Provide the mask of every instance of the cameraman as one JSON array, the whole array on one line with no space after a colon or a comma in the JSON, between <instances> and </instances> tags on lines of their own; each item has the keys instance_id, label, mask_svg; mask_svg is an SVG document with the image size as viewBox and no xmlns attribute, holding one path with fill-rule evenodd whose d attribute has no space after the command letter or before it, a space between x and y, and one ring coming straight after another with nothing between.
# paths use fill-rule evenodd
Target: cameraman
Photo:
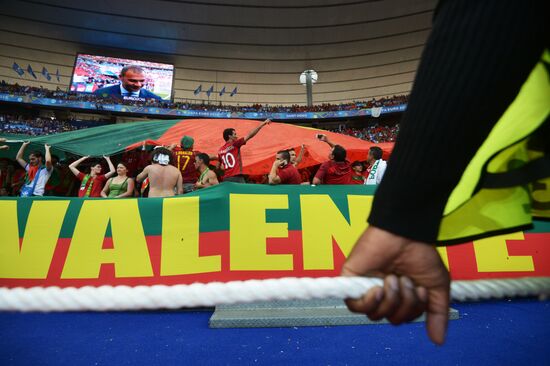
<instances>
[{"instance_id":1,"label":"cameraman","mask_svg":"<svg viewBox=\"0 0 550 366\"><path fill-rule=\"evenodd\" d=\"M268 177L269 179L269 184L275 185L280 184L301 184L301 178L300 174L294 165L290 163L290 155L288 150L284 150L277 152L276 159L273 164L270 172Z\"/></svg>"}]
</instances>

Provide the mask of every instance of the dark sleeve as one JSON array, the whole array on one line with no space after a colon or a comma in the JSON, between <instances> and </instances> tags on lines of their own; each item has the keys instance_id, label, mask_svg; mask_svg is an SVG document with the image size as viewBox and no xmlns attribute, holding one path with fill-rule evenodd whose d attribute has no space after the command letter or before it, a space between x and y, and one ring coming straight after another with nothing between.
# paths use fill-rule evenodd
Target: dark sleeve
<instances>
[{"instance_id":1,"label":"dark sleeve","mask_svg":"<svg viewBox=\"0 0 550 366\"><path fill-rule=\"evenodd\" d=\"M532 1L461 0L440 2L436 12L432 32L425 46L407 108L402 120L400 131L383 180L377 191L369 219L370 224L405 237L430 243L436 240L440 222L447 200L466 167L494 125L515 97L548 43L548 1Z\"/></svg>"}]
</instances>

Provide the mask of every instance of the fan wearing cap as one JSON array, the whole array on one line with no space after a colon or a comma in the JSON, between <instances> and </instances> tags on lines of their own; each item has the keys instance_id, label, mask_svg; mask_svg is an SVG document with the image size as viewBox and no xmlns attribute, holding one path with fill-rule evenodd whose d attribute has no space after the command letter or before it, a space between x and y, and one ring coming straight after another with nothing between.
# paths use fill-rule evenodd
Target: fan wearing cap
<instances>
[{"instance_id":1,"label":"fan wearing cap","mask_svg":"<svg viewBox=\"0 0 550 366\"><path fill-rule=\"evenodd\" d=\"M195 188L195 184L198 179L198 174L194 164L195 162L196 152L193 151L194 139L189 136L183 136L180 142L180 145L173 148L172 151L174 155L174 164L178 169L182 176L183 187L184 193L192 192Z\"/></svg>"}]
</instances>

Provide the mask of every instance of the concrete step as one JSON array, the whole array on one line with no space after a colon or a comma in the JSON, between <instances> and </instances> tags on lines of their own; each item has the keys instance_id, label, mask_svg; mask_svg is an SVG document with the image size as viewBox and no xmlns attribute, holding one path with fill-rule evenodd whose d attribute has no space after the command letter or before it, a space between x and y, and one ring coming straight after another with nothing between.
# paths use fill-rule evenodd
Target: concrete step
<instances>
[{"instance_id":1,"label":"concrete step","mask_svg":"<svg viewBox=\"0 0 550 366\"><path fill-rule=\"evenodd\" d=\"M389 322L386 320L372 321L363 315L350 312L341 299L322 299L320 300L303 300L260 302L241 304L217 306L209 322L210 328L245 328L278 327L318 326L382 324ZM457 310L450 308L449 320L459 319L459 314ZM413 322L425 322L425 315L420 316Z\"/></svg>"}]
</instances>

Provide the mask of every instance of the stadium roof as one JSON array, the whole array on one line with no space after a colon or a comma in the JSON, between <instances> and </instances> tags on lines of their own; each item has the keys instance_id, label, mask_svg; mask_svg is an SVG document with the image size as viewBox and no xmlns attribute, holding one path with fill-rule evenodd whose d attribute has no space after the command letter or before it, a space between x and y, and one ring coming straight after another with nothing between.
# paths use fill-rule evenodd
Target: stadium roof
<instances>
[{"instance_id":1,"label":"stadium roof","mask_svg":"<svg viewBox=\"0 0 550 366\"><path fill-rule=\"evenodd\" d=\"M85 0L14 0L4 2L0 14L1 23L0 30L0 77L8 82L66 89L69 83L76 53L89 53L173 63L176 67L175 84L175 98L196 99L193 92L200 84L205 89L213 85L215 90L239 88L236 96L213 94L212 100L232 104L305 104L305 89L298 81L299 74L305 69L315 69L319 75L319 81L314 88L314 103L339 103L397 94L406 94L410 91L421 53L430 30L436 0L362 0L202 0L196 1L174 0L93 1ZM36 71L46 66L50 72L60 69L61 81L37 81L28 76L23 81L10 68L14 61L23 66L30 64Z\"/></svg>"}]
</instances>

